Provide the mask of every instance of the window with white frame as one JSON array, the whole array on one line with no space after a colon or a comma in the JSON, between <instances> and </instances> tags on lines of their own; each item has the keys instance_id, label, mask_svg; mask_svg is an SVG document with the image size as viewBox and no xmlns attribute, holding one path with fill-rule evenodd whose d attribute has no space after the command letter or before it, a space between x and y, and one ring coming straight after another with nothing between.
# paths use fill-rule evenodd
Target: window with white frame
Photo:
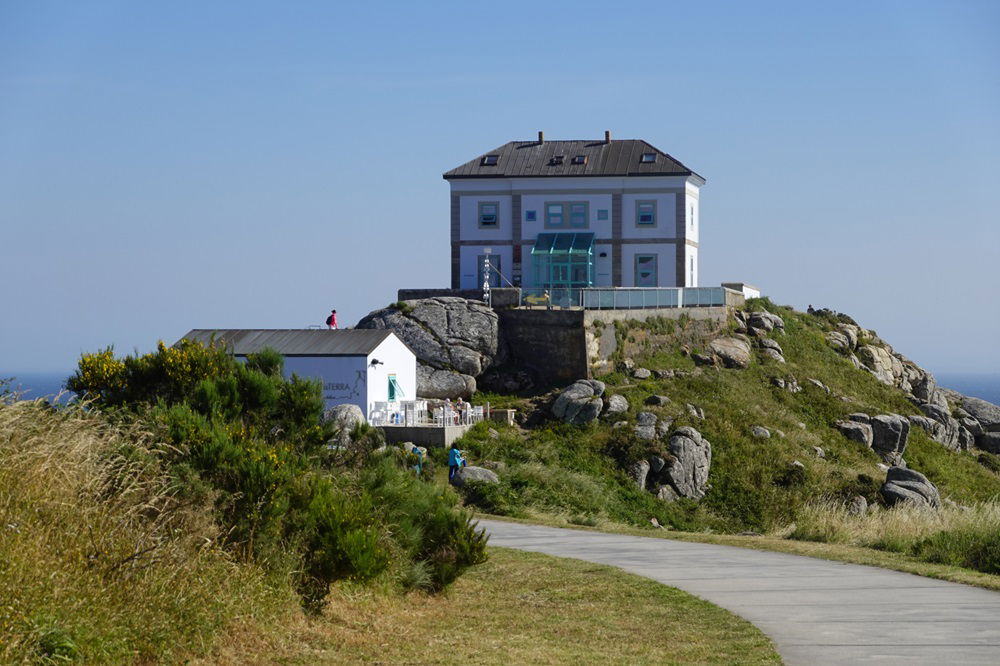
<instances>
[{"instance_id":1,"label":"window with white frame","mask_svg":"<svg viewBox=\"0 0 1000 666\"><path fill-rule=\"evenodd\" d=\"M546 228L562 228L565 224L565 205L560 203L547 203L545 206L545 224Z\"/></svg>"},{"instance_id":2,"label":"window with white frame","mask_svg":"<svg viewBox=\"0 0 1000 666\"><path fill-rule=\"evenodd\" d=\"M635 259L634 286L639 287L654 287L658 286L657 262L657 254L636 254Z\"/></svg>"},{"instance_id":3,"label":"window with white frame","mask_svg":"<svg viewBox=\"0 0 1000 666\"><path fill-rule=\"evenodd\" d=\"M572 202L550 203L546 202L545 207L545 227L553 229L564 228L589 228L589 202Z\"/></svg>"},{"instance_id":4,"label":"window with white frame","mask_svg":"<svg viewBox=\"0 0 1000 666\"><path fill-rule=\"evenodd\" d=\"M656 227L657 210L656 201L636 201L636 226L643 227Z\"/></svg>"},{"instance_id":5,"label":"window with white frame","mask_svg":"<svg viewBox=\"0 0 1000 666\"><path fill-rule=\"evenodd\" d=\"M478 224L480 228L497 228L499 219L499 202L479 202L478 207Z\"/></svg>"}]
</instances>

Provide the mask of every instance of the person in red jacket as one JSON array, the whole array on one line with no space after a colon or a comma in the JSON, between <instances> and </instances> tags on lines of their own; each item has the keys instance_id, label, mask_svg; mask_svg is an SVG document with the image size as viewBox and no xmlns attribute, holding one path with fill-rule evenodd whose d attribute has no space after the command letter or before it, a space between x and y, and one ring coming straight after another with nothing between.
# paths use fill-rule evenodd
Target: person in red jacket
<instances>
[{"instance_id":1,"label":"person in red jacket","mask_svg":"<svg viewBox=\"0 0 1000 666\"><path fill-rule=\"evenodd\" d=\"M337 316L335 308L331 313L326 320L326 324L328 325L329 329L333 330L338 328L337 321Z\"/></svg>"}]
</instances>

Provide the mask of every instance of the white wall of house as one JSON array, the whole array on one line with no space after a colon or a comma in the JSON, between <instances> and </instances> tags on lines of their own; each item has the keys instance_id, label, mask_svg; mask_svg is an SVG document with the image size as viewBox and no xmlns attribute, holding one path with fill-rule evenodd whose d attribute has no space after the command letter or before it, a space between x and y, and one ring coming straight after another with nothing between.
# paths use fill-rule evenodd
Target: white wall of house
<instances>
[{"instance_id":1,"label":"white wall of house","mask_svg":"<svg viewBox=\"0 0 1000 666\"><path fill-rule=\"evenodd\" d=\"M322 385L322 395L327 408L343 404L353 404L358 405L367 419L374 401L388 401L389 387L389 375L393 373L403 394L396 399L412 400L416 398L416 357L396 335L390 335L367 356L284 356L284 376L289 379L294 373L300 377L319 379ZM382 361L377 366L371 366L371 359ZM245 356L238 356L238 360L245 361Z\"/></svg>"},{"instance_id":2,"label":"white wall of house","mask_svg":"<svg viewBox=\"0 0 1000 666\"><path fill-rule=\"evenodd\" d=\"M656 287L675 287L676 255L676 246L672 244L636 244L622 245L622 287L636 287L635 276L636 255L648 255L652 254L657 256L657 282Z\"/></svg>"},{"instance_id":3,"label":"white wall of house","mask_svg":"<svg viewBox=\"0 0 1000 666\"><path fill-rule=\"evenodd\" d=\"M697 287L699 284L699 272L700 270L698 252L698 248L689 245L685 245L685 286L692 287Z\"/></svg>"},{"instance_id":4,"label":"white wall of house","mask_svg":"<svg viewBox=\"0 0 1000 666\"><path fill-rule=\"evenodd\" d=\"M673 238L677 236L676 227L676 194L639 193L641 194L622 194L622 238ZM656 202L656 222L654 226L638 226L636 222L636 202Z\"/></svg>"},{"instance_id":5,"label":"white wall of house","mask_svg":"<svg viewBox=\"0 0 1000 666\"><path fill-rule=\"evenodd\" d=\"M416 357L403 342L392 334L367 356L367 408L377 401L387 401L389 397L389 376L393 374L403 395L397 395L397 400L415 400L417 395L416 378ZM374 366L370 365L372 360L377 360L382 362ZM367 418L368 412L366 408L365 413Z\"/></svg>"},{"instance_id":6,"label":"white wall of house","mask_svg":"<svg viewBox=\"0 0 1000 666\"><path fill-rule=\"evenodd\" d=\"M506 280L511 280L511 273L513 253L513 248L509 245L494 245L484 242L484 245L476 245L462 246L460 250L460 284L462 289L479 289L483 286L478 280L480 266L479 257L485 253L485 248L491 248L491 256L500 258L499 270ZM500 280L500 286L508 286L505 281ZM526 253L530 253L530 245L523 250Z\"/></svg>"},{"instance_id":7,"label":"white wall of house","mask_svg":"<svg viewBox=\"0 0 1000 666\"><path fill-rule=\"evenodd\" d=\"M611 222L612 200L611 194L587 194L571 190L566 192L522 195L521 205L522 215L522 239L534 240L540 232L569 232L578 231L595 233L597 238L611 238ZM546 228L546 204L556 204L558 203L586 203L588 207L588 222L586 227L570 227L568 218L564 227ZM607 211L607 220L598 220L600 210ZM529 211L535 211L535 221L528 221Z\"/></svg>"},{"instance_id":8,"label":"white wall of house","mask_svg":"<svg viewBox=\"0 0 1000 666\"><path fill-rule=\"evenodd\" d=\"M511 196L498 194L494 195L461 196L459 201L460 219L460 232L462 240L510 240L512 236L511 215ZM479 206L481 202L499 203L499 216L497 228L479 228Z\"/></svg>"},{"instance_id":9,"label":"white wall of house","mask_svg":"<svg viewBox=\"0 0 1000 666\"><path fill-rule=\"evenodd\" d=\"M622 239L676 238L677 196L683 196L687 223L683 236L697 243L700 230L699 185L682 176L672 177L637 177L474 179L449 181L452 194L459 194L460 239L483 242L460 248L460 287L466 289L478 289L478 260L486 247L492 247L492 254L500 257L502 274L512 280L513 250L510 246L489 244L498 241L513 241L512 214L512 193L521 194L521 240L533 241L539 233L581 231L593 232L598 241L612 238L612 194L622 194ZM628 243L622 246L622 287L634 286L635 254L657 253L657 286L675 286L677 248L674 244ZM586 202L588 206L588 225L584 228L568 227L546 229L546 203ZM610 245L595 245L594 286L610 286L612 282L612 251ZM501 204L498 229L479 229L479 202L496 201ZM636 226L636 203L640 201L656 201L657 219L655 227ZM521 265L521 285L534 285L532 244L522 245ZM695 285L699 268L696 248L685 247L685 283L690 279L689 256L695 257ZM607 220L598 220L600 210L607 210ZM529 211L534 211L535 221L529 221Z\"/></svg>"}]
</instances>

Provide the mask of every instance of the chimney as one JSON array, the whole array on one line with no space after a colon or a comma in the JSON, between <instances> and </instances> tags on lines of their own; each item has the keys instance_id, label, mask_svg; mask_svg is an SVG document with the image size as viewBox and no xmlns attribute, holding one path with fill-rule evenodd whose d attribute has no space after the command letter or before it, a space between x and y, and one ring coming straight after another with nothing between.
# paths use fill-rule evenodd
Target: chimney
<instances>
[{"instance_id":1,"label":"chimney","mask_svg":"<svg viewBox=\"0 0 1000 666\"><path fill-rule=\"evenodd\" d=\"M544 132L542 131L538 131L538 144L544 144Z\"/></svg>"},{"instance_id":2,"label":"chimney","mask_svg":"<svg viewBox=\"0 0 1000 666\"><path fill-rule=\"evenodd\" d=\"M610 129L605 131L604 143L609 144L610 144L611 140L611 133Z\"/></svg>"}]
</instances>

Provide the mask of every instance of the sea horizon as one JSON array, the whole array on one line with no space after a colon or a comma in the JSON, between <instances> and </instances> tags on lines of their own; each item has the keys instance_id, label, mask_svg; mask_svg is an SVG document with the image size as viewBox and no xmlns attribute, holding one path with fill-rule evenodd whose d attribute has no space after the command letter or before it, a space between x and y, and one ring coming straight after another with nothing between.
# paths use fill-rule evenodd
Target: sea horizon
<instances>
[{"instance_id":1,"label":"sea horizon","mask_svg":"<svg viewBox=\"0 0 1000 666\"><path fill-rule=\"evenodd\" d=\"M63 372L10 372L0 371L0 380L13 379L7 386L8 390L20 394L23 399L49 398L63 391L66 380L74 373L70 370ZM948 373L934 374L939 386L957 391L963 395L979 398L1000 406L1000 373ZM65 396L64 402L71 396Z\"/></svg>"}]
</instances>

